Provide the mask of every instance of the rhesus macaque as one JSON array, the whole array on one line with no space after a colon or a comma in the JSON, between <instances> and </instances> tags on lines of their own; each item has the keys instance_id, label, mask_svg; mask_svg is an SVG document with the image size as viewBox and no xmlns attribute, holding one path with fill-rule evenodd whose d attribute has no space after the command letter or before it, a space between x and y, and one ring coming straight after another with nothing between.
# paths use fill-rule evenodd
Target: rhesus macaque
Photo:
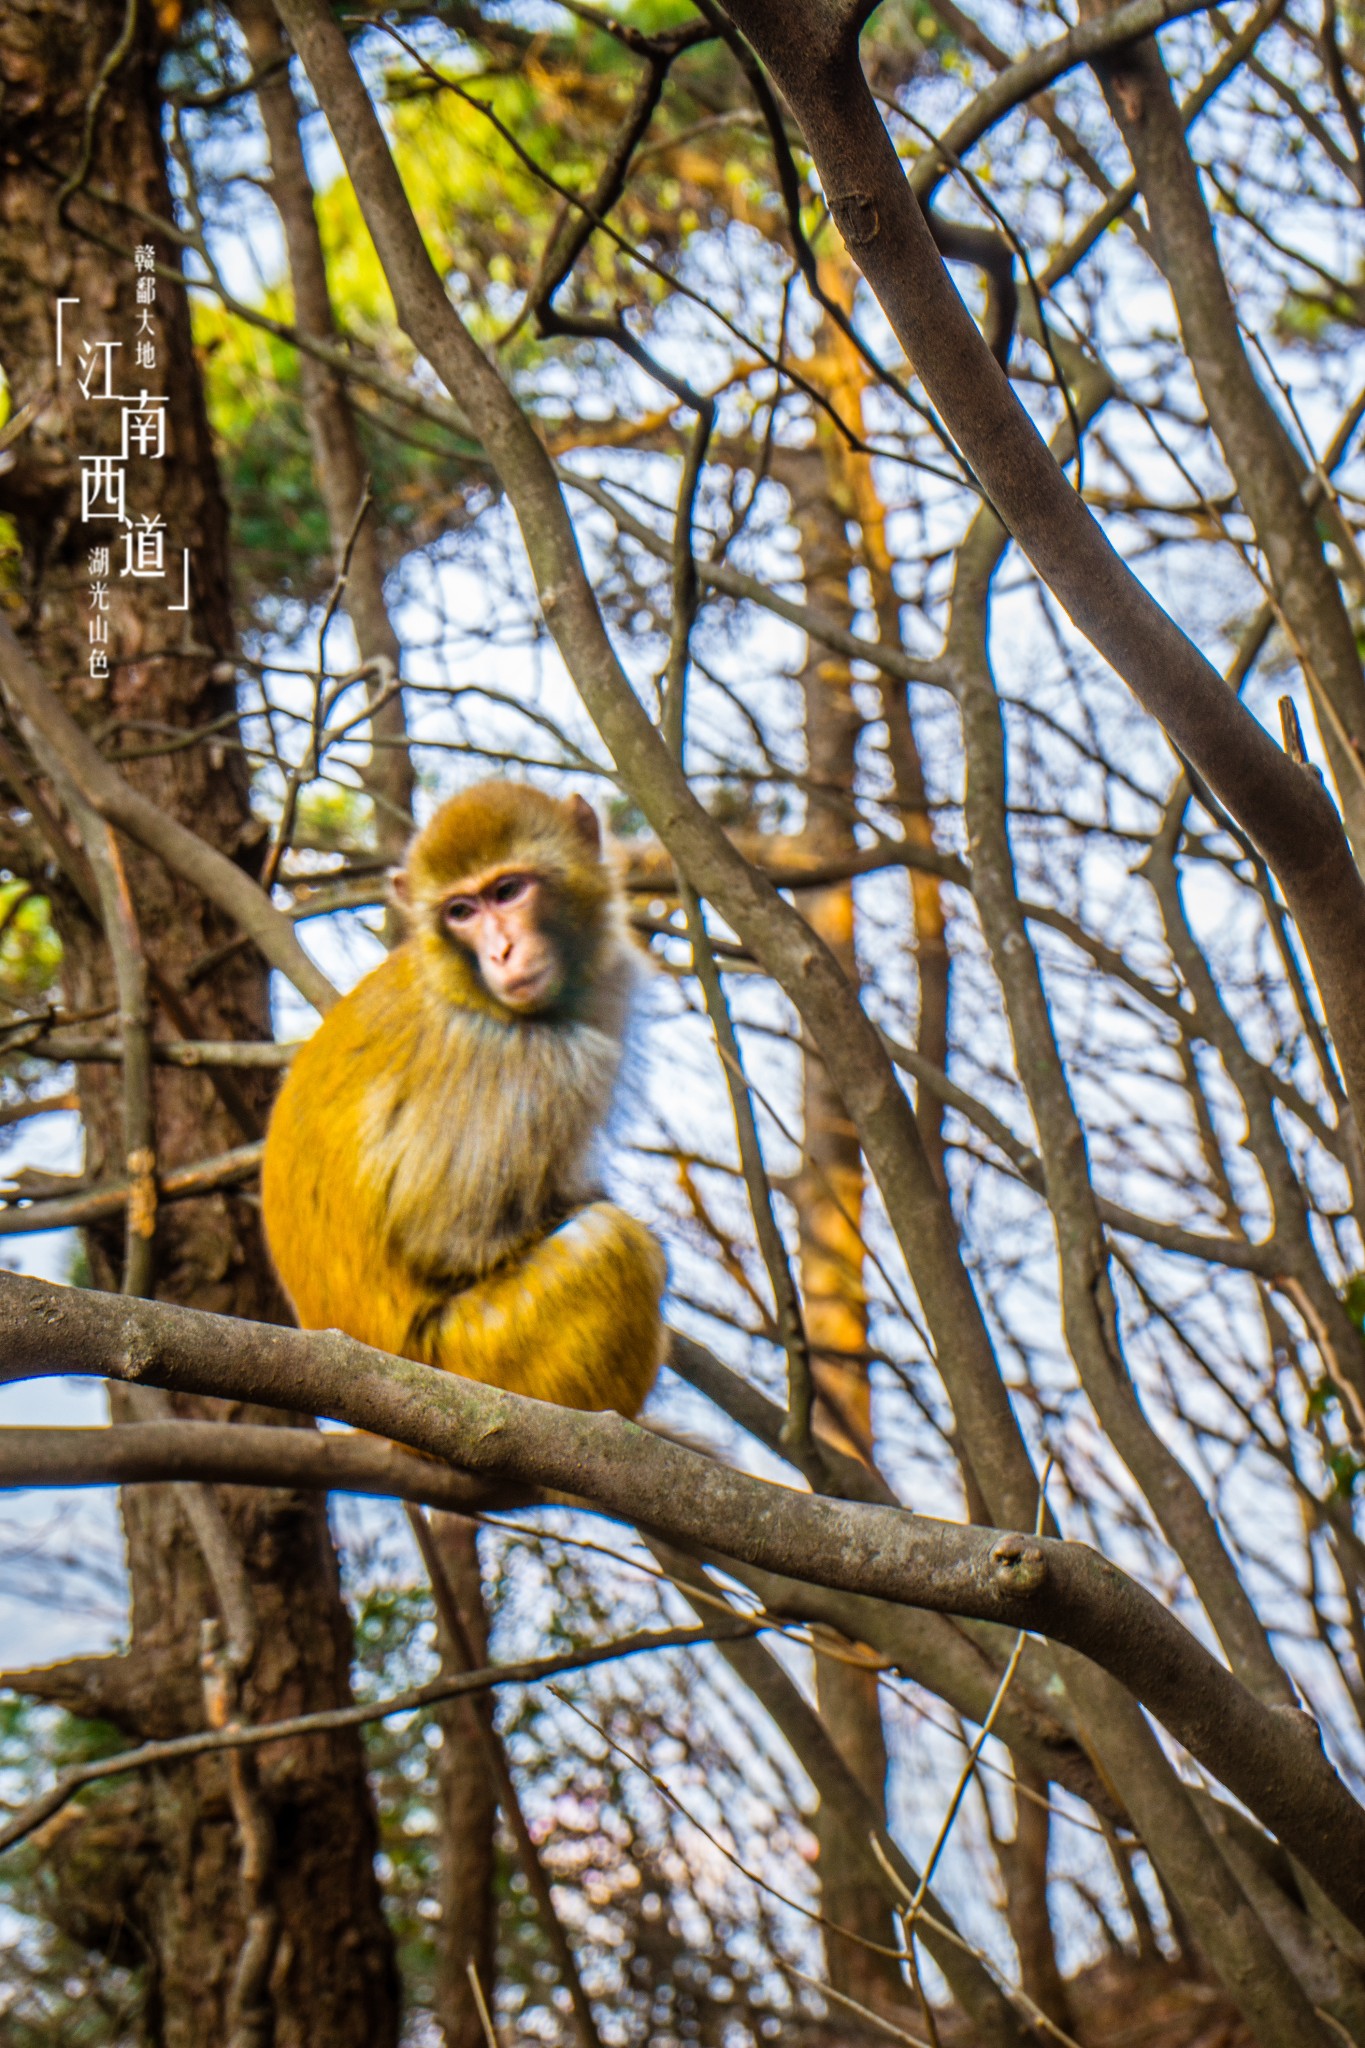
<instances>
[{"instance_id":1,"label":"rhesus macaque","mask_svg":"<svg viewBox=\"0 0 1365 2048\"><path fill-rule=\"evenodd\" d=\"M303 1328L337 1328L370 1345L525 1394L584 1409L639 1410L665 1349L659 1307L666 1272L660 1247L644 1227L599 1194L592 1153L612 1097L637 963L625 929L619 883L604 857L597 817L580 796L562 802L527 785L487 781L450 800L415 839L394 890L411 926L406 940L334 1008L296 1057L276 1103L266 1142L262 1187L265 1230L276 1268Z\"/></svg>"}]
</instances>

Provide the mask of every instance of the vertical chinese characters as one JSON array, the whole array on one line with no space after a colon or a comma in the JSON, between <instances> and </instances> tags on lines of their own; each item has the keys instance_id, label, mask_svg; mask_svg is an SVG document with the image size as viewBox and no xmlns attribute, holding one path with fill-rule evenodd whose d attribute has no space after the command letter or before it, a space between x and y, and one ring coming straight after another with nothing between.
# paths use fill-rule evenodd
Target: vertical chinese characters
<instances>
[{"instance_id":1,"label":"vertical chinese characters","mask_svg":"<svg viewBox=\"0 0 1365 2048\"><path fill-rule=\"evenodd\" d=\"M88 549L88 674L93 682L107 683L111 672L111 593L114 578L166 581L174 550L169 550L164 518L160 513L138 513L136 486L139 465L168 459L167 396L148 387L158 363L156 316L157 284L154 244L144 243L135 249L137 326L131 349L135 388L120 389L119 361L125 342L106 336L82 336L76 340L76 383L86 405L120 409L116 450L112 433L100 432L101 449L80 456L82 523L94 527L107 520L118 529L116 538L93 540ZM79 307L81 301L63 298L56 303L56 365L62 366L65 334L77 321L66 309ZM190 591L189 550L180 549L179 601L168 590L166 611L188 612Z\"/></svg>"}]
</instances>

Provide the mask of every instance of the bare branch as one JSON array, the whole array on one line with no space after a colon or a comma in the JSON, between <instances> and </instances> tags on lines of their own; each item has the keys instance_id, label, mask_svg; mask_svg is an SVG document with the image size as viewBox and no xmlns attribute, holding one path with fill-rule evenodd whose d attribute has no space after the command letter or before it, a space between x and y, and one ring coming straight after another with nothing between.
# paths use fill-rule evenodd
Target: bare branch
<instances>
[{"instance_id":1,"label":"bare branch","mask_svg":"<svg viewBox=\"0 0 1365 2048\"><path fill-rule=\"evenodd\" d=\"M93 811L155 854L237 922L271 965L278 968L313 1006L326 1011L338 994L300 945L290 921L277 910L238 865L136 791L100 755L33 666L7 623L0 619L0 689L15 720L44 764L66 774Z\"/></svg>"},{"instance_id":2,"label":"bare branch","mask_svg":"<svg viewBox=\"0 0 1365 2048\"><path fill-rule=\"evenodd\" d=\"M616 1415L563 1410L380 1354L334 1332L311 1334L9 1276L0 1277L0 1353L5 1381L73 1372L329 1416L456 1464L471 1475L574 1493L685 1546L700 1546L819 1584L1044 1633L1109 1671L1285 1843L1345 1914L1365 1928L1365 1812L1352 1800L1321 1750L1315 1724L1298 1710L1267 1708L1243 1688L1156 1599L1088 1546L940 1521L887 1508L799 1494L719 1466Z\"/></svg>"},{"instance_id":3,"label":"bare branch","mask_svg":"<svg viewBox=\"0 0 1365 2048\"><path fill-rule=\"evenodd\" d=\"M77 1767L59 1777L47 1791L0 1826L0 1853L32 1834L86 1786L138 1770L162 1767L206 1754L256 1749L271 1743L366 1726L396 1714L409 1713L451 1699L477 1695L504 1683L531 1683L648 1650L709 1643L726 1624L708 1623L702 1627L640 1632L594 1649L498 1666L443 1677L380 1701L302 1714L259 1725L240 1724L145 1744ZM753 1624L736 1617L735 1633L751 1632ZM0 1673L0 1685L12 1675Z\"/></svg>"},{"instance_id":4,"label":"bare branch","mask_svg":"<svg viewBox=\"0 0 1365 2048\"><path fill-rule=\"evenodd\" d=\"M948 277L861 70L851 16L834 28L828 7L775 5L772 0L730 0L727 11L768 65L800 124L841 232L940 413L1009 530L1079 628L1124 679L1264 853L1280 880L1310 951L1349 1089L1365 1090L1365 1004L1360 1001L1360 963L1365 957L1365 887L1328 793L1291 761L1227 689L1222 679L1128 569L1056 463L1013 392Z\"/></svg>"}]
</instances>

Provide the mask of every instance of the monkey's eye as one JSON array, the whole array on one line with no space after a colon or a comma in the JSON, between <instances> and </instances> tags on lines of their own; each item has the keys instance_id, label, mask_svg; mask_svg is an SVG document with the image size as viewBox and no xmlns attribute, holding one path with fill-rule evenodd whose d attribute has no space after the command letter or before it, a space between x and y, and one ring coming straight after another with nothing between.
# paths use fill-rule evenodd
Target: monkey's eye
<instances>
[{"instance_id":1,"label":"monkey's eye","mask_svg":"<svg viewBox=\"0 0 1365 2048\"><path fill-rule=\"evenodd\" d=\"M530 877L521 875L503 877L492 885L488 893L492 901L499 904L510 904L522 899L531 886Z\"/></svg>"},{"instance_id":2,"label":"monkey's eye","mask_svg":"<svg viewBox=\"0 0 1365 2048\"><path fill-rule=\"evenodd\" d=\"M465 923L474 915L476 906L471 899L457 898L447 903L444 910L444 915L447 922L453 925Z\"/></svg>"}]
</instances>

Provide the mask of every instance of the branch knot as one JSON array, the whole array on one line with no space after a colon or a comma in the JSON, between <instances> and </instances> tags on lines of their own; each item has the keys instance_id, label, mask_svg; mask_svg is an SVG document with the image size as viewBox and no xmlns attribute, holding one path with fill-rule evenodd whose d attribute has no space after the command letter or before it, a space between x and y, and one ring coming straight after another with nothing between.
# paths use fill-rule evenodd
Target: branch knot
<instances>
[{"instance_id":1,"label":"branch knot","mask_svg":"<svg viewBox=\"0 0 1365 2048\"><path fill-rule=\"evenodd\" d=\"M1013 1531L1002 1536L992 1547L989 1561L997 1580L1004 1582L1012 1593L1030 1596L1042 1589L1047 1577L1046 1554L1037 1539Z\"/></svg>"},{"instance_id":2,"label":"branch knot","mask_svg":"<svg viewBox=\"0 0 1365 2048\"><path fill-rule=\"evenodd\" d=\"M870 194L857 191L829 198L830 211L846 245L850 250L866 247L875 240L880 230L880 218L876 199Z\"/></svg>"}]
</instances>

